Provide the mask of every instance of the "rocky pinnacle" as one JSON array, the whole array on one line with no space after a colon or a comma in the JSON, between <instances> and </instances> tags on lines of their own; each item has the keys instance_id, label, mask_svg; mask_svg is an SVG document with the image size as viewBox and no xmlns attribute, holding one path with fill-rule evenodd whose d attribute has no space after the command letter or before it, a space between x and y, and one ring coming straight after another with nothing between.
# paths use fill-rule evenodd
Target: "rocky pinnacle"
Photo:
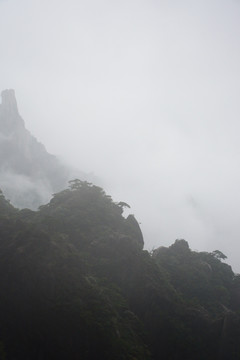
<instances>
[{"instance_id":1,"label":"rocky pinnacle","mask_svg":"<svg viewBox=\"0 0 240 360\"><path fill-rule=\"evenodd\" d=\"M2 102L1 107L4 112L6 111L7 112L18 114L18 110L17 103L15 96L15 91L12 89L8 89L3 91L2 91L1 95L2 99Z\"/></svg>"}]
</instances>

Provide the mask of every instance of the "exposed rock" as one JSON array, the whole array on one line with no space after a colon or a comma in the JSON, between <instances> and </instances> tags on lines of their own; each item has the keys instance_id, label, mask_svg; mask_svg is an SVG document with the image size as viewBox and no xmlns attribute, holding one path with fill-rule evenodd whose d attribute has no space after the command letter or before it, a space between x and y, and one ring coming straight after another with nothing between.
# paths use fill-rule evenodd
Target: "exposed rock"
<instances>
[{"instance_id":1,"label":"exposed rock","mask_svg":"<svg viewBox=\"0 0 240 360\"><path fill-rule=\"evenodd\" d=\"M22 118L20 116L18 110L17 103L14 90L10 89L11 90L6 90L2 91L1 95L2 97L2 102L0 106L0 133L6 136L8 136L24 128L24 122Z\"/></svg>"},{"instance_id":2,"label":"exposed rock","mask_svg":"<svg viewBox=\"0 0 240 360\"><path fill-rule=\"evenodd\" d=\"M16 103L15 92L13 89L8 89L3 91L2 91L1 95L2 99L2 103L1 106L4 111L11 113L17 113L18 115L17 101Z\"/></svg>"},{"instance_id":3,"label":"exposed rock","mask_svg":"<svg viewBox=\"0 0 240 360\"><path fill-rule=\"evenodd\" d=\"M144 243L144 241L141 229L140 228L139 224L135 218L134 215L130 214L127 218L126 220L126 224L130 233L130 234L132 237L134 239L141 249L143 249Z\"/></svg>"},{"instance_id":4,"label":"exposed rock","mask_svg":"<svg viewBox=\"0 0 240 360\"><path fill-rule=\"evenodd\" d=\"M16 206L20 208L29 207L27 208L35 209L42 204L48 202L52 194L61 190L67 186L67 182L72 176L76 177L87 178L87 176L79 171L73 174L72 170L60 162L58 158L48 153L44 146L40 143L37 140L25 127L24 121L19 114L14 90L5 90L1 93L2 97L2 102L0 105L0 188L8 199Z\"/></svg>"}]
</instances>

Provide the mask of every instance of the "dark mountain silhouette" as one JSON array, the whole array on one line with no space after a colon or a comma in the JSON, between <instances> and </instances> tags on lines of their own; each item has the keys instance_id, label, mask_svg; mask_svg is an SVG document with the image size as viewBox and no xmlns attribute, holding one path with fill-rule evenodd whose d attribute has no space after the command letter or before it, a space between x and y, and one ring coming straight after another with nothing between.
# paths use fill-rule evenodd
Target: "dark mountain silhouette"
<instances>
[{"instance_id":1,"label":"dark mountain silhouette","mask_svg":"<svg viewBox=\"0 0 240 360\"><path fill-rule=\"evenodd\" d=\"M239 276L233 273L231 267L223 262L219 251L208 253L191 251L186 240L178 240L169 248L161 247L150 254L142 249L143 243L141 231L135 219L126 219L122 216L123 208L115 202L99 187L80 180L70 182L70 187L54 195L51 201L36 211L15 209L0 193L0 359L17 360L50 359L123 360L173 360L237 360L240 356L240 318L239 314L240 298L240 285Z\"/></svg>"}]
</instances>

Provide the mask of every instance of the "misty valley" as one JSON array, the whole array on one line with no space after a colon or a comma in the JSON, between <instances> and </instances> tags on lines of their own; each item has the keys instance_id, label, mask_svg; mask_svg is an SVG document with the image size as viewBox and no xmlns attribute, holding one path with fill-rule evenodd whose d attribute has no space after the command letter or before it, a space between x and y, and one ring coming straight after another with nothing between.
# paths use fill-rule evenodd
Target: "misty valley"
<instances>
[{"instance_id":1,"label":"misty valley","mask_svg":"<svg viewBox=\"0 0 240 360\"><path fill-rule=\"evenodd\" d=\"M240 359L240 275L234 273L220 249L209 252L192 250L185 239L177 239L169 247L160 245L151 251L144 250L144 239L138 222L134 215L124 215L129 205L122 201L116 202L99 186L95 184L91 176L64 164L56 157L48 153L43 145L37 141L25 127L24 121L19 114L14 90L4 90L2 94L2 102L0 106L0 325L0 360L48 360L52 359L117 360L234 360Z\"/></svg>"}]
</instances>

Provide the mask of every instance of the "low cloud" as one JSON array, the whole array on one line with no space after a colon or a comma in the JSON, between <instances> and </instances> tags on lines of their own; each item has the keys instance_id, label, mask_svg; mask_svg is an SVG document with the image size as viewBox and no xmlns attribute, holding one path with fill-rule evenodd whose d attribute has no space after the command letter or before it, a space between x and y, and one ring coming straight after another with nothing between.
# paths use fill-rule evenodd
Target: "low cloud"
<instances>
[{"instance_id":1,"label":"low cloud","mask_svg":"<svg viewBox=\"0 0 240 360\"><path fill-rule=\"evenodd\" d=\"M31 178L26 176L17 174L10 171L0 171L1 189L5 197L13 204L17 207L21 209L23 202L27 208L36 209L38 208L39 204L43 204L47 203L50 199L52 195L50 185L40 179L32 182Z\"/></svg>"}]
</instances>

